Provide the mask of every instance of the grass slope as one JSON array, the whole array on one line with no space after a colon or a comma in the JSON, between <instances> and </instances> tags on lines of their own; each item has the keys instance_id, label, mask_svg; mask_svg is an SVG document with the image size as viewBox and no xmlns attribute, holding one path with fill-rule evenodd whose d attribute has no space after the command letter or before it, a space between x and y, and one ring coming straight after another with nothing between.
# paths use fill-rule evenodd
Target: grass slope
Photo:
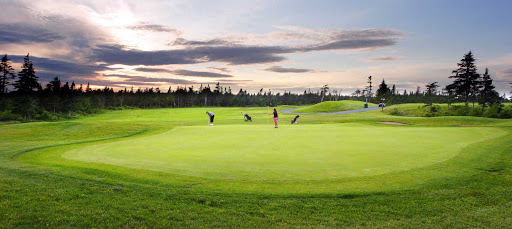
<instances>
[{"instance_id":1,"label":"grass slope","mask_svg":"<svg viewBox=\"0 0 512 229\"><path fill-rule=\"evenodd\" d=\"M352 110L363 109L364 107L365 102L348 100L345 100L341 101L327 101L310 106L304 107L296 110L293 112L304 113L328 113L344 111ZM376 104L368 103L369 107L373 107L377 106Z\"/></svg>"},{"instance_id":2,"label":"grass slope","mask_svg":"<svg viewBox=\"0 0 512 229\"><path fill-rule=\"evenodd\" d=\"M267 122L267 108L207 108L216 114L216 125L210 128L203 108L134 110L110 112L96 116L63 122L0 125L0 191L0 227L49 227L53 228L130 227L360 227L384 228L395 227L420 228L428 227L483 228L512 228L512 121L471 117L444 117L424 118L391 116L379 111L345 115L325 116L303 115L299 126L291 126L287 121L292 115L281 114L280 129L272 129L272 122ZM303 135L316 136L325 128L339 138L328 139L330 143L339 141L343 142L344 132L357 132L357 128L366 128L377 134L368 136L367 147L374 147L381 137L393 141L392 135L425 133L420 140L407 137L418 144L411 155L403 155L394 165L405 169L364 176L340 176L335 179L321 179L325 174L312 170L312 174L301 173L300 166L305 163L317 167L336 168L338 162L332 159L334 155L320 155L326 160L312 161L304 155L297 155L306 144L307 136L296 136L302 146L281 155L268 155L275 159L264 161L255 173L265 177L249 176L239 171L255 165L256 161L247 160L249 156L236 151L231 155L210 145L207 152L213 151L221 158L207 157L203 158L210 167L219 166L216 173L205 176L152 169L151 154L165 156L161 161L169 164L176 157L163 153L175 144L192 155L181 154L181 163L191 163L201 152L194 147L204 147L190 139L174 139L173 132L191 131L191 135L215 133L219 138L233 128L241 130L254 129L256 138L264 139L269 135L267 130L277 134L273 138L290 140L285 135L303 131ZM96 149L107 146L116 146L112 151L106 147L98 157L117 153L122 156L124 142L143 149L144 138L162 146L161 151L156 148L133 155L145 169L109 164L66 159L61 156L87 149ZM463 145L426 155L420 152L424 144L436 144L443 135ZM275 179L273 172L264 171L265 164L280 165L279 160L290 161L292 180ZM246 142L271 152L279 145L258 141L244 141L244 134L234 135L241 146ZM229 159L245 165L235 165L235 177L225 177L220 173L227 165L213 163ZM412 126L398 127L375 123L375 121L411 122ZM385 155L375 154L353 159L366 164ZM240 111L248 112L254 119L254 123L244 123ZM402 151L397 147L386 148L390 158ZM312 136L311 142L316 146L328 148L327 143L318 143ZM459 127L451 125L478 125L481 127ZM439 157L430 163L422 161L431 157ZM202 171L196 163L191 171ZM261 158L266 152L255 151ZM378 165L385 169L387 161ZM419 163L412 167L409 163Z\"/></svg>"}]
</instances>

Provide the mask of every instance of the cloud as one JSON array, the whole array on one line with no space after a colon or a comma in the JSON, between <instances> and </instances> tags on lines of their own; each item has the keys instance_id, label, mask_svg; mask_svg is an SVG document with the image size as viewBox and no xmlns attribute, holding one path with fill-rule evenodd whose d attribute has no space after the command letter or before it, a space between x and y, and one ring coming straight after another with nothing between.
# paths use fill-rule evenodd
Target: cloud
<instances>
[{"instance_id":1,"label":"cloud","mask_svg":"<svg viewBox=\"0 0 512 229\"><path fill-rule=\"evenodd\" d=\"M165 78L157 78L142 76L135 76L120 74L110 74L104 76L111 77L118 77L124 79L121 81L115 81L115 80L112 82L121 83L125 83L129 84L136 83L157 83L162 82L176 84L197 84L197 82L183 79Z\"/></svg>"},{"instance_id":2,"label":"cloud","mask_svg":"<svg viewBox=\"0 0 512 229\"><path fill-rule=\"evenodd\" d=\"M254 64L278 62L286 59L276 54L291 52L281 47L240 46L226 46L216 47L204 46L193 48L174 50L146 51L131 49L125 49L125 47L116 45L100 45L92 49L92 53L89 57L90 61L105 62L109 64L142 65L152 66L159 65L182 64L193 64L211 62L223 62L233 65Z\"/></svg>"},{"instance_id":3,"label":"cloud","mask_svg":"<svg viewBox=\"0 0 512 229\"><path fill-rule=\"evenodd\" d=\"M208 67L206 68L217 70L224 72L232 72L231 70L227 68L217 67Z\"/></svg>"},{"instance_id":4,"label":"cloud","mask_svg":"<svg viewBox=\"0 0 512 229\"><path fill-rule=\"evenodd\" d=\"M403 57L387 56L382 56L378 57L373 57L360 59L367 62L383 62L392 61L400 59L404 58Z\"/></svg>"},{"instance_id":5,"label":"cloud","mask_svg":"<svg viewBox=\"0 0 512 229\"><path fill-rule=\"evenodd\" d=\"M182 39L178 39L173 43L187 46L185 48L168 50L144 51L136 49L127 49L127 47L119 45L99 45L92 49L90 60L112 64L139 65L149 65L192 64L212 62L222 62L231 65L240 65L274 63L282 61L286 59L282 54L332 50L372 49L385 47L394 45L401 36L399 32L389 29L369 29L365 30L345 31L317 31L314 33L319 33L322 41L307 45L270 45L241 44L217 38L205 41L194 41ZM311 34L304 35L310 36Z\"/></svg>"},{"instance_id":6,"label":"cloud","mask_svg":"<svg viewBox=\"0 0 512 229\"><path fill-rule=\"evenodd\" d=\"M315 72L314 70L310 69L289 68L286 68L279 66L273 66L262 70L271 72L284 73L302 73Z\"/></svg>"},{"instance_id":7,"label":"cloud","mask_svg":"<svg viewBox=\"0 0 512 229\"><path fill-rule=\"evenodd\" d=\"M126 27L128 28L126 29L134 30L138 30L156 32L166 32L173 33L179 35L182 33L182 32L176 29L168 27L168 26L156 24L149 24L145 22L143 22L136 25Z\"/></svg>"},{"instance_id":8,"label":"cloud","mask_svg":"<svg viewBox=\"0 0 512 229\"><path fill-rule=\"evenodd\" d=\"M203 46L207 45L209 46L218 45L225 45L230 44L230 42L225 40L219 39L214 39L203 41L199 41L187 40L183 38L177 38L174 42L166 44L169 45L175 45L194 46Z\"/></svg>"},{"instance_id":9,"label":"cloud","mask_svg":"<svg viewBox=\"0 0 512 229\"><path fill-rule=\"evenodd\" d=\"M310 47L300 48L295 49L302 52L314 51L335 50L363 49L373 49L378 48L395 45L396 41L393 39L357 39L353 40L339 40L333 41L325 44L315 45Z\"/></svg>"},{"instance_id":10,"label":"cloud","mask_svg":"<svg viewBox=\"0 0 512 229\"><path fill-rule=\"evenodd\" d=\"M136 71L143 72L172 72L172 71L168 69L158 68L151 68L139 67L141 68L137 68L133 69Z\"/></svg>"},{"instance_id":11,"label":"cloud","mask_svg":"<svg viewBox=\"0 0 512 229\"><path fill-rule=\"evenodd\" d=\"M112 70L112 68L109 68L105 65L94 65L72 62L58 60L47 58L32 56L30 56L30 60L31 60L37 73L38 72L43 72L57 76L94 76L100 71L108 70ZM17 55L13 55L8 57L14 62L19 63L23 63L24 56Z\"/></svg>"},{"instance_id":12,"label":"cloud","mask_svg":"<svg viewBox=\"0 0 512 229\"><path fill-rule=\"evenodd\" d=\"M49 31L45 29L38 26L26 24L0 24L0 44L14 43L18 44L41 43L49 43L58 40L64 39L64 37L55 33Z\"/></svg>"},{"instance_id":13,"label":"cloud","mask_svg":"<svg viewBox=\"0 0 512 229\"><path fill-rule=\"evenodd\" d=\"M227 78L234 77L231 75L223 74L211 72L195 71L186 70L180 69L182 70L175 70L171 72L176 75L187 76L203 77L222 78Z\"/></svg>"},{"instance_id":14,"label":"cloud","mask_svg":"<svg viewBox=\"0 0 512 229\"><path fill-rule=\"evenodd\" d=\"M505 69L504 69L496 71L496 76L494 80L495 82L508 83L512 83L512 68L507 68Z\"/></svg>"}]
</instances>

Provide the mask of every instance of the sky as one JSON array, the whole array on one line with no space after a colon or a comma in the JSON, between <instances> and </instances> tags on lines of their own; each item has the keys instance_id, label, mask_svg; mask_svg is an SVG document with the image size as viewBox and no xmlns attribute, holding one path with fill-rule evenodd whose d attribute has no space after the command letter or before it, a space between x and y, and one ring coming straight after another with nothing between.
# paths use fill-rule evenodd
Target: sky
<instances>
[{"instance_id":1,"label":"sky","mask_svg":"<svg viewBox=\"0 0 512 229\"><path fill-rule=\"evenodd\" d=\"M448 78L466 52L473 51L479 74L488 68L497 90L502 94L510 94L512 78L512 26L511 19L512 1L434 0L377 0L343 1L254 0L250 1L230 0L177 0L171 1L141 0L84 0L0 0L2 8L0 15L0 54L7 54L16 70L20 70L23 57L29 53L40 81L43 85L57 76L64 82L68 81L95 87L133 88L159 87L162 91L179 86L199 88L201 84L212 86L218 82L225 87L229 87L235 92L242 88L252 93L262 89L277 92L291 91L297 93L310 89L314 91L327 84L332 89L347 95L365 87L367 77L371 75L377 85L384 79L388 85L395 85L399 92L414 90L419 86L423 90L426 83L437 82L443 87L453 81Z\"/></svg>"}]
</instances>

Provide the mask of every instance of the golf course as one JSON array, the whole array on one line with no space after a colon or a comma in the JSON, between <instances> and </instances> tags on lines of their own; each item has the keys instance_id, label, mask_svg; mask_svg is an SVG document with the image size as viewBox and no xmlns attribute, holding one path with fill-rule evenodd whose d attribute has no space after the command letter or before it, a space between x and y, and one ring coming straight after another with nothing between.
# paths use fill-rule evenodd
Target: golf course
<instances>
[{"instance_id":1,"label":"golf course","mask_svg":"<svg viewBox=\"0 0 512 229\"><path fill-rule=\"evenodd\" d=\"M279 129L275 127L268 107L210 107L203 108L136 109L112 111L65 121L21 123L3 123L0 127L0 215L1 227L129 227L371 227L382 228L395 227L422 228L432 226L459 228L512 228L512 120L453 116L447 117L418 117L394 116L380 110L334 115L301 115L297 124L289 124L294 114L279 113ZM342 101L299 107L303 111L337 112L361 102ZM209 127L205 111L215 112L215 124ZM240 112L251 115L253 122L245 122ZM280 106L278 111L296 107Z\"/></svg>"}]
</instances>

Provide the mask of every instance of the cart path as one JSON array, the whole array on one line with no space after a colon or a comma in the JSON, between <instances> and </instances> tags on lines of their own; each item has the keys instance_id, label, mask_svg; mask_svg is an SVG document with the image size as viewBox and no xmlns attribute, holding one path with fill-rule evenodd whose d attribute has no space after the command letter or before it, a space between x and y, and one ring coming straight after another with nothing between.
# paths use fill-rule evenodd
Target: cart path
<instances>
[{"instance_id":1,"label":"cart path","mask_svg":"<svg viewBox=\"0 0 512 229\"><path fill-rule=\"evenodd\" d=\"M292 108L279 111L279 113L293 114L306 115L312 114L317 115L330 115L345 114L356 113L370 111L381 109L381 107L369 107L371 108L367 108L354 110L345 111L328 113L296 113L291 111L293 111L300 108Z\"/></svg>"}]
</instances>

